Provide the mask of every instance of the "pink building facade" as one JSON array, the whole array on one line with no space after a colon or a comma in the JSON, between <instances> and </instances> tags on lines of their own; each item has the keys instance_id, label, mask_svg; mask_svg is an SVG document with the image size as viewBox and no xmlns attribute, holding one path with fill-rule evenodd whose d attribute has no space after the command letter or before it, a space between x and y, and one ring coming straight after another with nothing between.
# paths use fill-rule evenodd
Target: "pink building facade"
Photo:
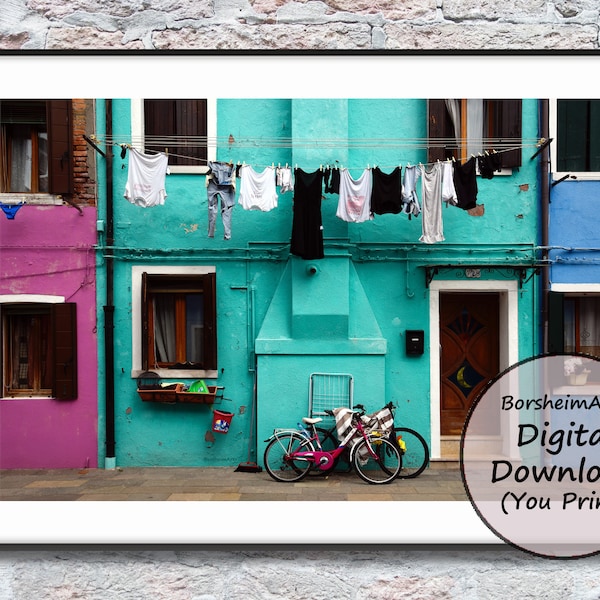
<instances>
[{"instance_id":1,"label":"pink building facade","mask_svg":"<svg viewBox=\"0 0 600 600\"><path fill-rule=\"evenodd\" d=\"M5 177L0 183L0 204L4 214L0 213L0 315L2 392L0 396L0 469L73 468L96 467L98 462L98 420L95 246L97 216L95 204L93 174L83 135L90 102L69 100L62 103L66 108L58 117L49 115L55 103L47 102L48 126L45 122L32 124L5 120L2 125L5 152L12 138L27 130L27 142L38 136L37 142L47 144L47 164L39 170L50 174L50 184L42 182L24 191ZM55 160L50 119L58 120L67 133L65 145ZM65 174L62 182L51 173L53 160ZM15 112L21 120L32 119L39 102L25 115ZM19 144L13 141L10 156L14 159ZM1 101L9 109L14 107L15 101Z\"/></svg>"}]
</instances>

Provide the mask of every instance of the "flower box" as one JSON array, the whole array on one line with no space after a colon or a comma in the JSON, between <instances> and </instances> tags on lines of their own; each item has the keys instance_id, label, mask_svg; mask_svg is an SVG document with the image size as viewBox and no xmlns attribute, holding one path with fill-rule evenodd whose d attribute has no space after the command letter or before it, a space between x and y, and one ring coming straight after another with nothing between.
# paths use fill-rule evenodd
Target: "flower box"
<instances>
[{"instance_id":1,"label":"flower box","mask_svg":"<svg viewBox=\"0 0 600 600\"><path fill-rule=\"evenodd\" d=\"M177 402L186 403L190 403L213 404L218 391L224 389L217 386L208 386L208 393L194 392L190 392L179 390L176 395L177 397Z\"/></svg>"},{"instance_id":2,"label":"flower box","mask_svg":"<svg viewBox=\"0 0 600 600\"><path fill-rule=\"evenodd\" d=\"M150 389L138 389L137 392L143 402L152 402L175 403L177 402L177 394L183 388L183 384L174 384L164 387L158 387Z\"/></svg>"}]
</instances>

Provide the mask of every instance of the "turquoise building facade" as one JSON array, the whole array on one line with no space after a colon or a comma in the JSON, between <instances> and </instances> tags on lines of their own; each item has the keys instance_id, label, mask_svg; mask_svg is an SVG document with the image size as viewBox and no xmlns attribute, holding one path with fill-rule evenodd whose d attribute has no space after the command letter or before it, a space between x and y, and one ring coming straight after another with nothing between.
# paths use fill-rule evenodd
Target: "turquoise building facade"
<instances>
[{"instance_id":1,"label":"turquoise building facade","mask_svg":"<svg viewBox=\"0 0 600 600\"><path fill-rule=\"evenodd\" d=\"M518 134L494 141L501 150L517 148L522 153L519 166L504 168L490 179L477 176L477 209L471 212L450 204L442 204L443 242L421 243L423 215L381 214L361 223L347 222L336 216L339 194L323 191L321 206L324 257L308 260L289 252L294 212L294 191L278 192L277 207L270 211L246 210L238 204L240 180L236 181L236 202L231 214L231 239L225 239L221 214L217 216L215 236L208 237L206 160L252 166L257 172L286 165L309 173L330 167L347 168L354 179L375 166L389 174L395 167L436 165L432 147L444 150L455 143L447 137L432 138L436 124L431 101L424 99L211 99L206 102L207 130L185 148L179 135L156 137L156 146L169 156L165 204L142 209L124 198L132 148L143 149L144 139L139 132L144 101L124 98L97 101L97 145L107 156L99 159L99 195L97 260L100 426L105 435L99 443L100 464L107 466L234 466L249 459L261 463L265 440L275 427L292 427L310 411L315 378L346 376L352 383L352 400L373 412L391 400L397 406L396 421L419 430L429 443L433 460L456 460L460 434L457 424L488 376L540 351L540 290L538 277L540 190L539 159L531 159L540 136L539 101L530 98L518 102ZM191 278L213 276L216 317L216 362L208 368L153 368L144 360L145 281L166 281L168 277ZM137 390L146 370L156 371L162 383L188 385L197 380L224 388L213 404L144 401ZM191 169L172 164L175 155L190 156L194 145L206 145L208 154ZM212 426L215 409L232 414L227 434L216 433ZM470 309L456 303L467 297ZM482 356L494 359L479 365Z\"/></svg>"}]
</instances>

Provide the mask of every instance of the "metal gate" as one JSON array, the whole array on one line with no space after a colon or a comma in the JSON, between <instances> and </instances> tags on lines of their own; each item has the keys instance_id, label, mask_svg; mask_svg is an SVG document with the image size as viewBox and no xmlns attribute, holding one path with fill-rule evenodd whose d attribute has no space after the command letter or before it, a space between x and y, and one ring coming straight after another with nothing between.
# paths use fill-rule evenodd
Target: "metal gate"
<instances>
[{"instance_id":1,"label":"metal gate","mask_svg":"<svg viewBox=\"0 0 600 600\"><path fill-rule=\"evenodd\" d=\"M310 375L309 396L309 413L310 417L322 417L326 421L330 420L333 421L333 417L328 416L325 411L340 407L353 408L353 377L351 374L335 373L313 373Z\"/></svg>"}]
</instances>

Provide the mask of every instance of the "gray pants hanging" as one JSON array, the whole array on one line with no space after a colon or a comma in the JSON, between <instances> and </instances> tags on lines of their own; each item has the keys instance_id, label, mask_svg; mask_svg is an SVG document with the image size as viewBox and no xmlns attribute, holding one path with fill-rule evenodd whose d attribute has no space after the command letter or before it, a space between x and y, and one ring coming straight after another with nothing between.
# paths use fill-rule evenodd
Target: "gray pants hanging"
<instances>
[{"instance_id":1,"label":"gray pants hanging","mask_svg":"<svg viewBox=\"0 0 600 600\"><path fill-rule=\"evenodd\" d=\"M221 215L224 231L224 239L231 239L231 215L235 201L235 188L230 185L219 185L210 180L207 186L208 210L208 237L214 237L216 223L216 219L219 207L219 196L221 200Z\"/></svg>"}]
</instances>

